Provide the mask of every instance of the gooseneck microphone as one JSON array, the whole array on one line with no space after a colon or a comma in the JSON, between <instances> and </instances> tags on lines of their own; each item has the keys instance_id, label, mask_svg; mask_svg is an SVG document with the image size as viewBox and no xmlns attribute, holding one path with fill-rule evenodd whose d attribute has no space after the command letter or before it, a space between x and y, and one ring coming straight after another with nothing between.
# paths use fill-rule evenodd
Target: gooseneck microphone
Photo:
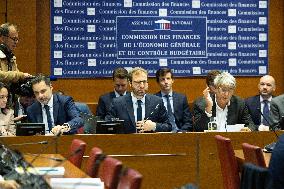
<instances>
[{"instance_id":1,"label":"gooseneck microphone","mask_svg":"<svg viewBox=\"0 0 284 189\"><path fill-rule=\"evenodd\" d=\"M265 117L260 108L257 108L257 109L263 118L269 125L268 125L271 129L275 135L278 140L279 138L279 137L275 130L275 126L279 125L277 124L270 125L271 122ZM267 152L272 152L276 144L274 141L273 143L269 144L264 147L266 153Z\"/></svg>"},{"instance_id":2,"label":"gooseneck microphone","mask_svg":"<svg viewBox=\"0 0 284 189\"><path fill-rule=\"evenodd\" d=\"M33 142L21 143L9 144L9 146L19 146L28 145L41 144L48 144L48 141L41 141L37 142Z\"/></svg>"}]
</instances>

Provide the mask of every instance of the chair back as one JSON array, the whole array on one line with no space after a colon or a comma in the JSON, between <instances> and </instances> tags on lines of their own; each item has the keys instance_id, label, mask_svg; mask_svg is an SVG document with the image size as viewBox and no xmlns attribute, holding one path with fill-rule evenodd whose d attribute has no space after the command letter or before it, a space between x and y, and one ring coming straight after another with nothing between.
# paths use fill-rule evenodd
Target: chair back
<instances>
[{"instance_id":1,"label":"chair back","mask_svg":"<svg viewBox=\"0 0 284 189\"><path fill-rule=\"evenodd\" d=\"M243 166L241 177L241 184L240 189L270 189L274 188L272 182L269 172L267 168L264 168L254 164L249 163L245 163Z\"/></svg>"},{"instance_id":2,"label":"chair back","mask_svg":"<svg viewBox=\"0 0 284 189\"><path fill-rule=\"evenodd\" d=\"M223 188L226 189L239 189L240 187L240 181L238 165L233 148L230 139L223 137L219 135L216 135L215 137L217 144L217 149L218 151L221 168L222 175L223 179Z\"/></svg>"},{"instance_id":3,"label":"chair back","mask_svg":"<svg viewBox=\"0 0 284 189\"><path fill-rule=\"evenodd\" d=\"M73 139L71 144L70 146L69 155L70 157L68 159L69 161L79 168L81 168L81 164L83 159L83 157L86 147L86 143L83 141L79 139Z\"/></svg>"},{"instance_id":4,"label":"chair back","mask_svg":"<svg viewBox=\"0 0 284 189\"><path fill-rule=\"evenodd\" d=\"M103 160L102 155L103 157L103 152L100 148L96 147L93 147L89 155L88 162L87 160L86 172L89 176L93 178L97 178L98 176L99 167L101 163Z\"/></svg>"},{"instance_id":5,"label":"chair back","mask_svg":"<svg viewBox=\"0 0 284 189\"><path fill-rule=\"evenodd\" d=\"M260 147L252 145L247 143L243 143L242 145L245 161L262 167L266 167L266 165L262 150Z\"/></svg>"},{"instance_id":6,"label":"chair back","mask_svg":"<svg viewBox=\"0 0 284 189\"><path fill-rule=\"evenodd\" d=\"M130 168L126 168L122 173L119 181L117 189L140 189L142 181L142 176L139 172L135 170Z\"/></svg>"},{"instance_id":7,"label":"chair back","mask_svg":"<svg viewBox=\"0 0 284 189\"><path fill-rule=\"evenodd\" d=\"M99 170L99 177L104 183L106 188L111 189L116 189L118 184L119 178L121 172L122 166L122 162L114 158L107 156L102 163Z\"/></svg>"}]
</instances>

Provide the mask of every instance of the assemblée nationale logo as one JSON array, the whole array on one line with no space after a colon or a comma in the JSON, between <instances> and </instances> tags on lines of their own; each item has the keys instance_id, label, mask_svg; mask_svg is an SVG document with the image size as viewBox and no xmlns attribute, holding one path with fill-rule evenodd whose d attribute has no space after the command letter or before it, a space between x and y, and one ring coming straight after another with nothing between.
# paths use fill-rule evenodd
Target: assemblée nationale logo
<instances>
[{"instance_id":1,"label":"assembl\u00e9e nationale logo","mask_svg":"<svg viewBox=\"0 0 284 189\"><path fill-rule=\"evenodd\" d=\"M170 30L171 28L171 22L168 20L160 19L162 20L159 20L155 21L155 30Z\"/></svg>"}]
</instances>

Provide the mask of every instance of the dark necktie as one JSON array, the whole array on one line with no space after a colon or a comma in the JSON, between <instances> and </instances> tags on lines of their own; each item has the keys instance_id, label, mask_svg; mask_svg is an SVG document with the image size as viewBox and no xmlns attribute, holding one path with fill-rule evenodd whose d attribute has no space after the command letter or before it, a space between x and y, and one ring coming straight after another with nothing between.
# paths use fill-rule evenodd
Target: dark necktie
<instances>
[{"instance_id":1,"label":"dark necktie","mask_svg":"<svg viewBox=\"0 0 284 189\"><path fill-rule=\"evenodd\" d=\"M269 107L268 102L269 104L268 100L263 100L264 105L263 110L263 116L266 118L263 118L263 125L269 126L269 124L266 120L270 119L269 118Z\"/></svg>"},{"instance_id":2,"label":"dark necktie","mask_svg":"<svg viewBox=\"0 0 284 189\"><path fill-rule=\"evenodd\" d=\"M174 115L172 110L170 101L169 97L171 96L168 95L163 96L166 97L167 102L167 106L168 116L172 126L172 131L177 131L177 127L175 121Z\"/></svg>"},{"instance_id":3,"label":"dark necktie","mask_svg":"<svg viewBox=\"0 0 284 189\"><path fill-rule=\"evenodd\" d=\"M137 108L137 121L141 121L142 119L142 105L141 107L142 101L141 100L137 100L138 105Z\"/></svg>"},{"instance_id":4,"label":"dark necktie","mask_svg":"<svg viewBox=\"0 0 284 189\"><path fill-rule=\"evenodd\" d=\"M49 107L48 105L44 105L45 111L46 111L48 126L50 132L52 129L52 120L50 112Z\"/></svg>"}]
</instances>

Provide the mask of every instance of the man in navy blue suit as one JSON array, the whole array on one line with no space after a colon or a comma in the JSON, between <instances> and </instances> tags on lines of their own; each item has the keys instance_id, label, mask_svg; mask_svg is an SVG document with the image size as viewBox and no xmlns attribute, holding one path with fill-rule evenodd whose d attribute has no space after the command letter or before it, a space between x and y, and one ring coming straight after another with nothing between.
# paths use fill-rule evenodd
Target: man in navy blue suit
<instances>
[{"instance_id":1,"label":"man in navy blue suit","mask_svg":"<svg viewBox=\"0 0 284 189\"><path fill-rule=\"evenodd\" d=\"M261 77L258 86L259 91L259 95L253 96L246 99L245 100L247 106L252 119L255 125L258 126L258 130L263 131L268 131L269 129L269 123L266 122L269 121L270 102L273 97L273 95L272 95L276 88L275 81L273 77L269 75L264 75L266 76ZM260 110L265 117L266 115L266 121L261 115ZM267 106L267 108L264 107Z\"/></svg>"},{"instance_id":2,"label":"man in navy blue suit","mask_svg":"<svg viewBox=\"0 0 284 189\"><path fill-rule=\"evenodd\" d=\"M129 84L131 88L132 92L124 96L113 99L110 109L106 117L106 120L110 120L114 118L117 118L124 121L124 129L125 133L150 132L170 132L172 129L172 127L168 117L167 111L163 103L162 99L154 95L146 94L148 87L148 73L145 69L136 67L138 68L133 68L129 74Z\"/></svg>"},{"instance_id":3,"label":"man in navy blue suit","mask_svg":"<svg viewBox=\"0 0 284 189\"><path fill-rule=\"evenodd\" d=\"M161 91L155 94L163 99L164 106L168 109L167 110L169 115L173 114L172 119L174 120L171 120L171 117L169 116L170 121L171 121L175 124L172 124L173 128L173 131L192 131L192 116L190 112L188 101L186 96L183 94L178 93L173 91L173 84L174 82L172 70L168 68L162 68L156 71L156 80L160 87ZM170 104L167 103L169 102ZM171 112L168 111L170 110Z\"/></svg>"},{"instance_id":4,"label":"man in navy blue suit","mask_svg":"<svg viewBox=\"0 0 284 189\"><path fill-rule=\"evenodd\" d=\"M46 134L50 132L54 134L58 134L60 132L67 132L71 134L77 133L77 129L85 124L84 123L77 108L76 107L72 98L68 96L61 95L56 93L52 93L53 88L50 82L50 79L43 75L38 75L31 81L33 90L37 101L32 104L32 105L28 107L27 111L28 121L38 123L44 122L46 126Z\"/></svg>"},{"instance_id":5,"label":"man in navy blue suit","mask_svg":"<svg viewBox=\"0 0 284 189\"><path fill-rule=\"evenodd\" d=\"M98 105L96 111L96 116L98 116L102 119L104 119L106 115L111 103L114 98L125 95L127 94L128 80L127 82L128 72L125 68L116 68L113 72L113 77L114 91L107 93L99 97Z\"/></svg>"},{"instance_id":6,"label":"man in navy blue suit","mask_svg":"<svg viewBox=\"0 0 284 189\"><path fill-rule=\"evenodd\" d=\"M271 177L273 185L272 189L283 189L284 185L284 176L283 178L284 172L284 163L283 165L284 157L284 135L281 135L278 140L278 141L275 146L272 153L269 165L269 170Z\"/></svg>"}]
</instances>

